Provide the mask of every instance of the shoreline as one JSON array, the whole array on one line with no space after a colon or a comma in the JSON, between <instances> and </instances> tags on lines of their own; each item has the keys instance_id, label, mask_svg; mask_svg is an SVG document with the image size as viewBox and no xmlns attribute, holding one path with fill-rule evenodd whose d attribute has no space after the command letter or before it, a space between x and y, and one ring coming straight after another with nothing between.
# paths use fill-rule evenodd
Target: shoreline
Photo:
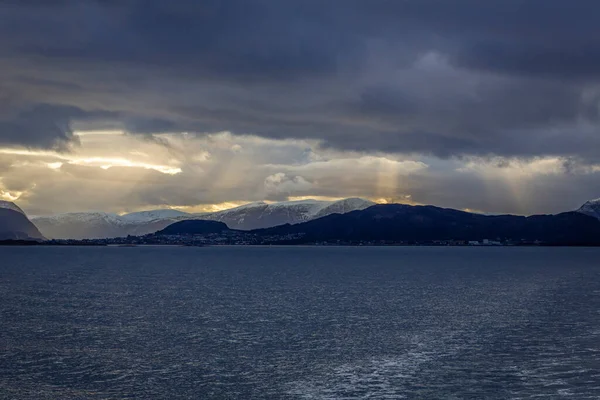
<instances>
[{"instance_id":1,"label":"shoreline","mask_svg":"<svg viewBox=\"0 0 600 400\"><path fill-rule=\"evenodd\" d=\"M164 248L191 247L195 248L210 247L242 247L263 248L304 247L316 247L320 248L333 247L374 248L421 247L444 248L502 248L545 247L554 247L593 248L598 248L600 245L590 244L522 244L500 245L490 245L486 244L474 245L470 244L466 245L422 244L313 244L309 243L301 244L291 244L287 243L277 244L200 244L196 245L188 244L119 244L87 243L54 243L27 241L9 241L0 241L0 247L95 247L120 248L137 248L141 247L146 248L150 247L155 248L159 247Z\"/></svg>"}]
</instances>

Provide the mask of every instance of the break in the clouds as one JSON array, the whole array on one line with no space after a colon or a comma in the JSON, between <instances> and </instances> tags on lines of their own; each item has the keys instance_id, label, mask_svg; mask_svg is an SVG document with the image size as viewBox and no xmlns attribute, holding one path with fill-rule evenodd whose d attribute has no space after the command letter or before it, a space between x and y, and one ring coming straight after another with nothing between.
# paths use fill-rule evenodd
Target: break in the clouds
<instances>
[{"instance_id":1,"label":"break in the clouds","mask_svg":"<svg viewBox=\"0 0 600 400\"><path fill-rule=\"evenodd\" d=\"M59 1L6 1L0 3L0 166L2 198L19 198L37 212L83 209L133 209L168 204L185 207L232 202L312 196L384 198L496 212L553 212L573 207L590 197L600 197L597 166L600 162L600 36L596 34L600 5L597 1L535 0L403 0L287 1L259 0L197 1L125 0L121 1L67 0ZM123 130L127 136L103 135L102 139L76 134L96 130Z\"/></svg>"},{"instance_id":2,"label":"break in the clouds","mask_svg":"<svg viewBox=\"0 0 600 400\"><path fill-rule=\"evenodd\" d=\"M526 214L537 212L553 212L576 207L580 201L600 191L600 164L584 164L560 157L541 157L528 160L500 157L489 158L471 157L456 159L403 155L381 152L361 152L343 151L321 146L317 141L288 139L280 140L234 135L226 132L206 135L176 134L157 135L151 141L145 136L108 132L77 133L79 145L68 152L10 147L0 148L0 200L16 200L29 214L40 215L72 211L101 211L122 212L163 207L174 207L188 211L216 210L258 200L277 201L289 199L312 198L335 199L346 197L364 197L381 202L399 202L415 204L436 204L482 212L508 212Z\"/></svg>"}]
</instances>

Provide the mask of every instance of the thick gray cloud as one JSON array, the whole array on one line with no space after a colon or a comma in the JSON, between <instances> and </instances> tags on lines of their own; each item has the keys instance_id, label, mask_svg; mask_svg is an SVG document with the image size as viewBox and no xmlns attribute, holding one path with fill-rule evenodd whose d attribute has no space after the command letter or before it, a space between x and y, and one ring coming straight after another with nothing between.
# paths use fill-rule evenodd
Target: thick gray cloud
<instances>
[{"instance_id":1,"label":"thick gray cloud","mask_svg":"<svg viewBox=\"0 0 600 400\"><path fill-rule=\"evenodd\" d=\"M74 120L91 122L95 120L101 120L114 117L114 113L103 111L86 111L74 106L43 104L36 104L12 110L5 108L0 119L0 145L18 143L28 146L37 146L63 149L70 143L78 140L74 134L70 123Z\"/></svg>"},{"instance_id":2,"label":"thick gray cloud","mask_svg":"<svg viewBox=\"0 0 600 400\"><path fill-rule=\"evenodd\" d=\"M126 0L122 1L66 0L46 2L1 2L0 7L0 68L2 76L0 103L0 142L42 147L60 146L72 139L72 127L118 127L134 133L228 131L274 138L312 138L334 148L432 154L442 157L497 154L511 156L565 155L600 160L600 37L596 34L600 3L590 0L573 3L565 0L458 0L280 1L260 0L196 1Z\"/></svg>"}]
</instances>

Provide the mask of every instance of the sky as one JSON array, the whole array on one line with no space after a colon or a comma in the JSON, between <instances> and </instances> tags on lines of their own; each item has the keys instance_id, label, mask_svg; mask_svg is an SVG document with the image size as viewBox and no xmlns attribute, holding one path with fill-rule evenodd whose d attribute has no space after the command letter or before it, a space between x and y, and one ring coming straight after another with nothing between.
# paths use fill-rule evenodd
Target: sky
<instances>
[{"instance_id":1,"label":"sky","mask_svg":"<svg viewBox=\"0 0 600 400\"><path fill-rule=\"evenodd\" d=\"M78 211L124 212L169 207L190 211L218 210L253 201L362 197L384 203L428 204L486 213L537 214L573 210L589 199L600 198L600 36L597 28L600 12L598 0L283 0L181 0L169 2L161 0L9 0L0 2L0 200L14 201L33 216Z\"/></svg>"}]
</instances>

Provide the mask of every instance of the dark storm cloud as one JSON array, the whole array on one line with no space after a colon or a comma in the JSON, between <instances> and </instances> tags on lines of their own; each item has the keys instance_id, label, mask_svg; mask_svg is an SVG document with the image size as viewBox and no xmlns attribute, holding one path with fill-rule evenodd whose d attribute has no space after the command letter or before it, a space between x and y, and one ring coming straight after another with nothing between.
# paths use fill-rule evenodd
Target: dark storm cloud
<instances>
[{"instance_id":1,"label":"dark storm cloud","mask_svg":"<svg viewBox=\"0 0 600 400\"><path fill-rule=\"evenodd\" d=\"M55 60L60 58L84 63L113 62L163 68L193 76L206 75L219 79L243 80L280 79L334 73L339 63L350 60L359 44L345 28L336 32L333 22L335 7L323 8L313 1L298 2L248 1L239 0L221 1L188 1L166 2L160 0L111 2L92 1L54 2L33 6L4 7L2 33L11 34L19 43L7 42L12 51L34 57L38 56Z\"/></svg>"},{"instance_id":2,"label":"dark storm cloud","mask_svg":"<svg viewBox=\"0 0 600 400\"><path fill-rule=\"evenodd\" d=\"M0 60L2 87L15 96L11 104L20 110L1 120L0 142L46 147L71 140L72 123L97 123L103 112L109 123L133 133L230 131L241 134L250 133L273 138L320 138L327 146L364 151L376 150L433 154L441 157L497 154L509 156L565 155L600 160L600 36L596 34L600 3L590 0L507 0L303 1L227 0L165 2L148 0L82 1L4 2L0 4ZM41 116L27 114L39 103L49 104ZM66 112L63 107L72 107L82 112Z\"/></svg>"},{"instance_id":3,"label":"dark storm cloud","mask_svg":"<svg viewBox=\"0 0 600 400\"><path fill-rule=\"evenodd\" d=\"M64 106L45 104L37 104L21 108L12 113L5 109L3 114L0 118L0 144L19 143L31 147L39 146L58 149L64 149L66 145L75 140L71 126L71 119L86 120L103 119L111 116L111 112L101 111L85 111L73 106Z\"/></svg>"}]
</instances>

